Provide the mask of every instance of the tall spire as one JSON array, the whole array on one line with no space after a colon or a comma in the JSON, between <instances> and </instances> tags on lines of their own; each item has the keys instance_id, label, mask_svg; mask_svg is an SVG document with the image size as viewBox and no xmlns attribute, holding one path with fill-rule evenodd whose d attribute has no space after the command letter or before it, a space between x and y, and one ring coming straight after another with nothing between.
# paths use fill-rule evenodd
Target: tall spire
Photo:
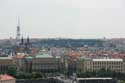
<instances>
[{"instance_id":1,"label":"tall spire","mask_svg":"<svg viewBox=\"0 0 125 83\"><path fill-rule=\"evenodd\" d=\"M18 20L17 31L16 39L19 40L20 40L21 33L20 32L20 20L18 16Z\"/></svg>"},{"instance_id":2,"label":"tall spire","mask_svg":"<svg viewBox=\"0 0 125 83\"><path fill-rule=\"evenodd\" d=\"M20 26L20 19L18 15L18 26Z\"/></svg>"},{"instance_id":3,"label":"tall spire","mask_svg":"<svg viewBox=\"0 0 125 83\"><path fill-rule=\"evenodd\" d=\"M27 38L27 44L30 44L30 40L28 35Z\"/></svg>"},{"instance_id":4,"label":"tall spire","mask_svg":"<svg viewBox=\"0 0 125 83\"><path fill-rule=\"evenodd\" d=\"M21 43L23 46L24 42L23 36L22 35Z\"/></svg>"}]
</instances>

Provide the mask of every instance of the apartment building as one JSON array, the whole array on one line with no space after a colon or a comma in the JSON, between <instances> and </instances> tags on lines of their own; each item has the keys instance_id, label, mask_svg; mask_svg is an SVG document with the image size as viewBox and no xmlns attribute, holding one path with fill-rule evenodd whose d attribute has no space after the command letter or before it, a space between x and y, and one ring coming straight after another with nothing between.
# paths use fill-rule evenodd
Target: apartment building
<instances>
[{"instance_id":1,"label":"apartment building","mask_svg":"<svg viewBox=\"0 0 125 83\"><path fill-rule=\"evenodd\" d=\"M107 59L91 59L85 60L85 59L83 60L79 60L77 64L77 67L79 68L76 68L81 70L84 71L97 71L101 69L109 70L117 72L125 73L125 63L123 59L109 59L105 58Z\"/></svg>"}]
</instances>

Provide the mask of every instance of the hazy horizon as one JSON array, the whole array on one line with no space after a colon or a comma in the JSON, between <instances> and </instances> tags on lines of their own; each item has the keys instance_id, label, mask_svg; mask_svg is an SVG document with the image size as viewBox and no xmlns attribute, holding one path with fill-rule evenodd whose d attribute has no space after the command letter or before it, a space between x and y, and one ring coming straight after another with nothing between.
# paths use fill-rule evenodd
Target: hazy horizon
<instances>
[{"instance_id":1,"label":"hazy horizon","mask_svg":"<svg viewBox=\"0 0 125 83\"><path fill-rule=\"evenodd\" d=\"M18 19L18 15L20 18L20 22L21 32L22 36L26 37L28 36L32 38L83 38L81 39L89 38L87 39L94 38L104 38L102 37L111 38L125 38L125 32L124 34L125 26L125 1L123 0L0 0L0 39L11 38L9 37L15 38L16 36L16 30Z\"/></svg>"}]
</instances>

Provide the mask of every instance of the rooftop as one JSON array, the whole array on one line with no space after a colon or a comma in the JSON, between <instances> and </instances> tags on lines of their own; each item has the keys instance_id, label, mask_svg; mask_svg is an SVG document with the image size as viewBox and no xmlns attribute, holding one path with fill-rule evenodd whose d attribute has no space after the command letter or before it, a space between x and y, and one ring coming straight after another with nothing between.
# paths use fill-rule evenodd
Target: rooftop
<instances>
[{"instance_id":1,"label":"rooftop","mask_svg":"<svg viewBox=\"0 0 125 83\"><path fill-rule=\"evenodd\" d=\"M12 59L12 57L0 57L0 59Z\"/></svg>"},{"instance_id":2,"label":"rooftop","mask_svg":"<svg viewBox=\"0 0 125 83\"><path fill-rule=\"evenodd\" d=\"M28 59L32 59L34 57L30 56L28 56L24 58Z\"/></svg>"},{"instance_id":3,"label":"rooftop","mask_svg":"<svg viewBox=\"0 0 125 83\"><path fill-rule=\"evenodd\" d=\"M49 54L40 54L36 55L36 58L53 58L53 56Z\"/></svg>"},{"instance_id":4,"label":"rooftop","mask_svg":"<svg viewBox=\"0 0 125 83\"><path fill-rule=\"evenodd\" d=\"M16 55L18 56L14 56L13 58L18 59L23 59L25 55Z\"/></svg>"},{"instance_id":5,"label":"rooftop","mask_svg":"<svg viewBox=\"0 0 125 83\"><path fill-rule=\"evenodd\" d=\"M3 81L15 79L15 78L11 76L4 74L6 75L0 75L0 81Z\"/></svg>"},{"instance_id":6,"label":"rooftop","mask_svg":"<svg viewBox=\"0 0 125 83\"><path fill-rule=\"evenodd\" d=\"M92 59L92 61L123 61L123 59Z\"/></svg>"},{"instance_id":7,"label":"rooftop","mask_svg":"<svg viewBox=\"0 0 125 83\"><path fill-rule=\"evenodd\" d=\"M56 59L60 59L61 57L60 56L56 56Z\"/></svg>"},{"instance_id":8,"label":"rooftop","mask_svg":"<svg viewBox=\"0 0 125 83\"><path fill-rule=\"evenodd\" d=\"M108 80L113 78L77 78L77 80Z\"/></svg>"}]
</instances>

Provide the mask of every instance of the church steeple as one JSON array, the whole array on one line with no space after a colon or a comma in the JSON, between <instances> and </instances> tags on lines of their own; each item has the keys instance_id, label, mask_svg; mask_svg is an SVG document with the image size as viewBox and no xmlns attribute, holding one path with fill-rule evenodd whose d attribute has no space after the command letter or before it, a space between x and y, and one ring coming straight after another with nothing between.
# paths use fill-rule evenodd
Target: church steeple
<instances>
[{"instance_id":1,"label":"church steeple","mask_svg":"<svg viewBox=\"0 0 125 83\"><path fill-rule=\"evenodd\" d=\"M31 49L30 51L31 45L30 40L29 36L28 36L25 43L25 48L24 48L26 53L30 53Z\"/></svg>"},{"instance_id":2,"label":"church steeple","mask_svg":"<svg viewBox=\"0 0 125 83\"><path fill-rule=\"evenodd\" d=\"M30 40L28 35L27 40L27 44L30 44Z\"/></svg>"},{"instance_id":3,"label":"church steeple","mask_svg":"<svg viewBox=\"0 0 125 83\"><path fill-rule=\"evenodd\" d=\"M24 44L24 40L22 36L21 43L22 46Z\"/></svg>"},{"instance_id":4,"label":"church steeple","mask_svg":"<svg viewBox=\"0 0 125 83\"><path fill-rule=\"evenodd\" d=\"M20 32L20 20L18 16L18 21L17 28L17 32L16 39L19 40L20 40L21 33Z\"/></svg>"}]
</instances>

